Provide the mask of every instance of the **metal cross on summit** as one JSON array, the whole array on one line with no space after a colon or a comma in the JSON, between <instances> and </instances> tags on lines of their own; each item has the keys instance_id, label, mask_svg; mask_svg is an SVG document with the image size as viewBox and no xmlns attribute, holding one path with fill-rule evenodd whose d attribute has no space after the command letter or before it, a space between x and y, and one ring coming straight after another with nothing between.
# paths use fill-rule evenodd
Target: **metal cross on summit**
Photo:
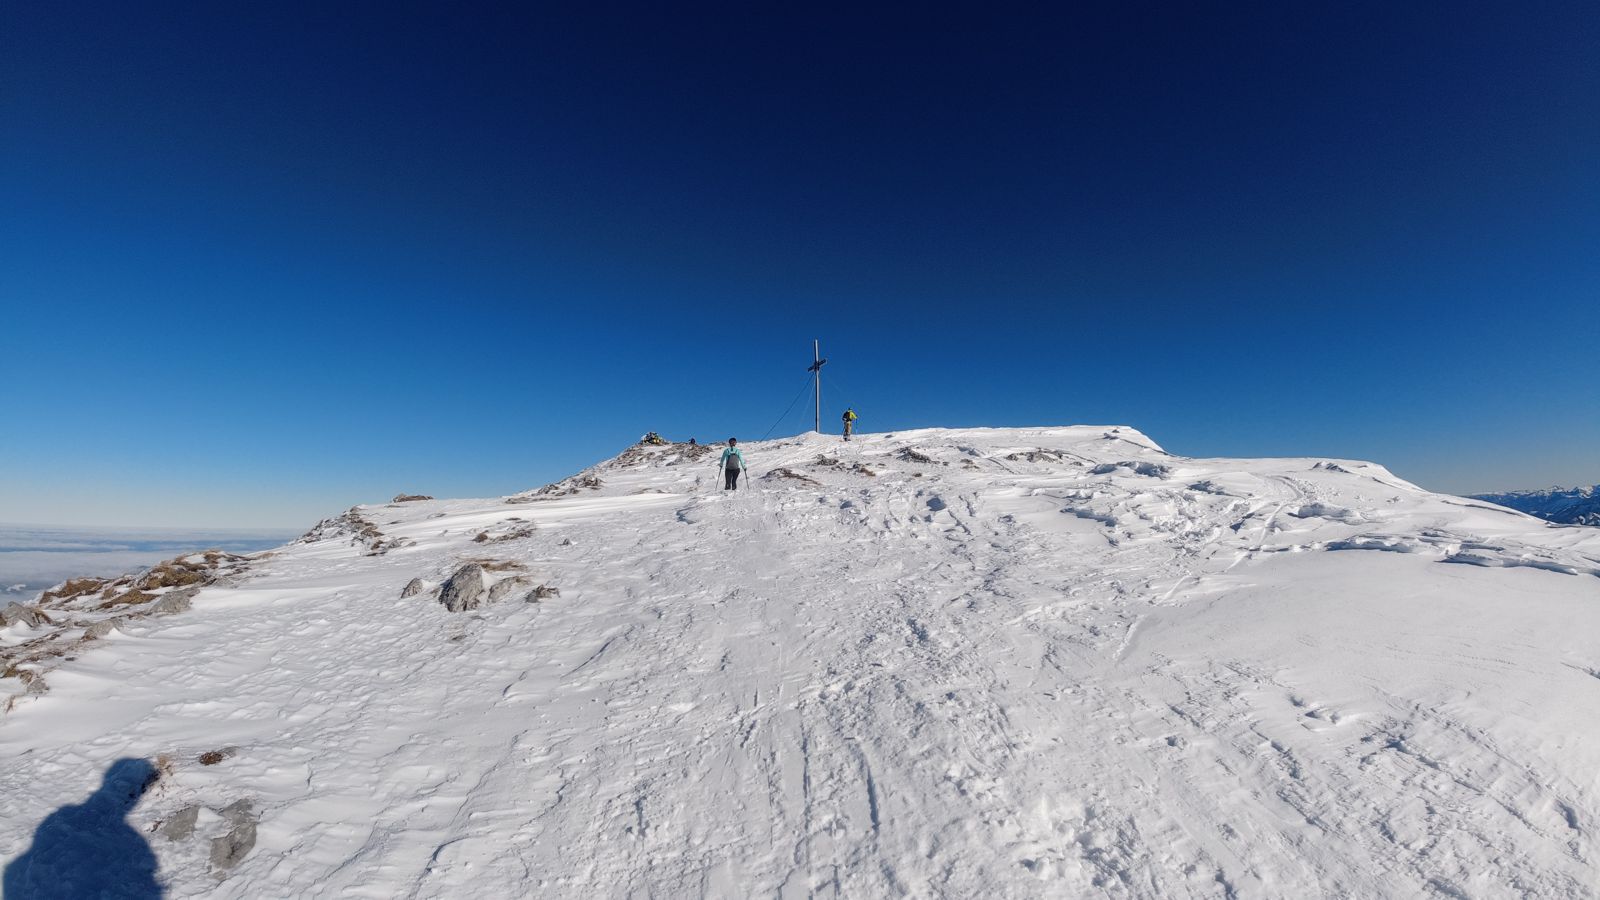
<instances>
[{"instance_id":1,"label":"metal cross on summit","mask_svg":"<svg viewBox=\"0 0 1600 900\"><path fill-rule=\"evenodd\" d=\"M814 340L814 363L806 369L814 374L815 384L815 431L821 434L820 421L820 373L827 360L820 357L820 340Z\"/></svg>"}]
</instances>

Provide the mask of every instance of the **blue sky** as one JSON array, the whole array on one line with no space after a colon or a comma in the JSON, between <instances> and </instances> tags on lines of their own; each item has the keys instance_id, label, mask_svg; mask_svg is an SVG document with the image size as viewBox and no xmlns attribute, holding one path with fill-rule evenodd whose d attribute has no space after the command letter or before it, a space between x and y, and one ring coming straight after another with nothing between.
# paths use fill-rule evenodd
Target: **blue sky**
<instances>
[{"instance_id":1,"label":"blue sky","mask_svg":"<svg viewBox=\"0 0 1600 900\"><path fill-rule=\"evenodd\" d=\"M587 11L391 4L221 5L23 4L0 31L0 418L0 520L144 527L299 527L345 506L406 492L486 496L538 485L611 454L649 428L680 438L760 437L801 387L813 337L830 358L829 420L849 401L867 431L941 425L1123 423L1186 455L1320 455L1371 458L1430 488L1459 491L1600 482L1595 455L1600 209L1600 9L1589 3L1424 4L926 7L589 6ZM806 427L798 410L778 432Z\"/></svg>"}]
</instances>

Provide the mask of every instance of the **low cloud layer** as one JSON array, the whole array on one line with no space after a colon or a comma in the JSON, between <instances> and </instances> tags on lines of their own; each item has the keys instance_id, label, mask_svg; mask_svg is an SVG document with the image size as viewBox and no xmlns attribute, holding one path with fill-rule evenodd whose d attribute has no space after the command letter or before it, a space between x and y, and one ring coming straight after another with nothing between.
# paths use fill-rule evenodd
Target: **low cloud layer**
<instances>
[{"instance_id":1,"label":"low cloud layer","mask_svg":"<svg viewBox=\"0 0 1600 900\"><path fill-rule=\"evenodd\" d=\"M277 531L185 531L154 529L75 529L18 525L0 525L0 597L28 596L65 579L78 576L113 576L185 553L212 548L245 553L277 546L293 538L293 533Z\"/></svg>"}]
</instances>

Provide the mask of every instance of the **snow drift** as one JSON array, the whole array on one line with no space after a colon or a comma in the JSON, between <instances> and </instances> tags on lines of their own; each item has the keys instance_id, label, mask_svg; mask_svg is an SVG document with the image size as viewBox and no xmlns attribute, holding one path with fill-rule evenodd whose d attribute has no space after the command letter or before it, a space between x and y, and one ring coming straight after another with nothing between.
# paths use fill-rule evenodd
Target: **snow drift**
<instances>
[{"instance_id":1,"label":"snow drift","mask_svg":"<svg viewBox=\"0 0 1600 900\"><path fill-rule=\"evenodd\" d=\"M24 695L19 671L0 681L18 700L0 723L0 850L13 891L64 877L37 848L51 813L84 802L111 768L147 759L158 771L133 804L104 804L146 839L171 896L970 897L1596 896L1600 724L1600 537L1488 504L1428 493L1367 462L1311 459L1193 459L1171 456L1132 428L934 430L751 443L749 490L722 493L706 448L642 447L539 491L492 500L410 500L355 509L188 596L190 608L165 617L129 617L84 643L89 608L50 608L0 629L5 647L49 639L62 653L23 665L50 689Z\"/></svg>"}]
</instances>

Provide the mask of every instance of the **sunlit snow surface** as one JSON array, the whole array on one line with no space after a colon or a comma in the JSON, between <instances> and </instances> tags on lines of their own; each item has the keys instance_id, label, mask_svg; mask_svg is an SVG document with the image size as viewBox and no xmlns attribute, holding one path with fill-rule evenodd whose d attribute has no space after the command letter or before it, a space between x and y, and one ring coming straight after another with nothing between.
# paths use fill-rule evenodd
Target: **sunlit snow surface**
<instances>
[{"instance_id":1,"label":"sunlit snow surface","mask_svg":"<svg viewBox=\"0 0 1600 900\"><path fill-rule=\"evenodd\" d=\"M416 542L374 557L344 537L283 548L234 589L206 588L185 614L143 621L89 646L0 721L0 859L16 858L51 811L83 801L116 759L168 757L172 771L128 816L151 843L172 896L241 897L1186 897L1595 896L1600 875L1600 540L1593 529L1555 527L1488 504L1424 492L1370 463L1313 459L1234 460L1173 458L1131 428L932 430L749 443L750 490L720 492L712 457L686 461L673 446L594 468L603 486L552 499L427 501L363 508L387 539ZM449 614L428 593L399 598L413 576L437 584L465 559L512 560L562 595L532 604L520 592L473 613ZM209 831L179 842L148 831L179 808L252 799L261 815L256 847L220 882L207 863ZM225 746L238 755L209 767L195 757ZM529 537L477 543L529 523Z\"/></svg>"}]
</instances>

